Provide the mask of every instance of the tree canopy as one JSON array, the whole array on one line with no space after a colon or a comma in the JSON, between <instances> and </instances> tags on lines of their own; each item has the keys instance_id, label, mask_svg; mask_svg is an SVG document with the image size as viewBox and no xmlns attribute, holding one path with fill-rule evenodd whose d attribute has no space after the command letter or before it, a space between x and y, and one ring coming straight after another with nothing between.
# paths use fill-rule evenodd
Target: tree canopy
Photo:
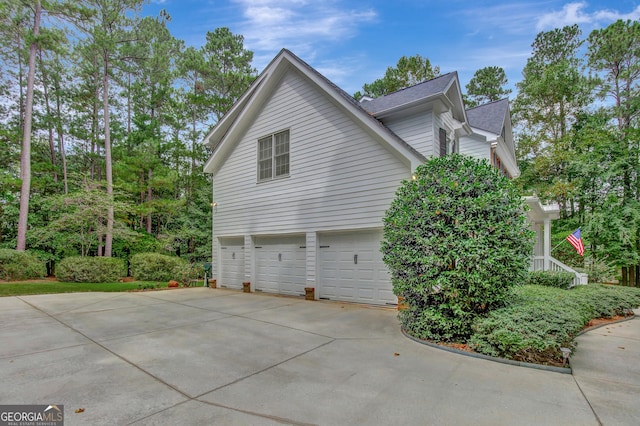
<instances>
[{"instance_id":1,"label":"tree canopy","mask_svg":"<svg viewBox=\"0 0 640 426\"><path fill-rule=\"evenodd\" d=\"M362 90L355 93L354 97L359 100L362 96L375 97L382 96L436 77L440 75L440 70L439 66L433 67L429 59L418 54L410 57L404 56L399 59L395 67L388 67L383 77L368 84L364 84Z\"/></svg>"},{"instance_id":2,"label":"tree canopy","mask_svg":"<svg viewBox=\"0 0 640 426\"><path fill-rule=\"evenodd\" d=\"M199 140L233 104L255 78L257 72L251 67L252 53L243 47L243 37L221 27L207 33L205 46L186 48L184 42L173 37L167 26L172 17L164 10L156 17L139 17L142 0L89 0L81 2L24 2L9 0L0 5L0 111L3 116L0 127L0 247L35 250L52 262L72 255L126 257L141 250L162 251L199 261L210 257L211 237L210 178L200 170L209 153Z\"/></svg>"},{"instance_id":3,"label":"tree canopy","mask_svg":"<svg viewBox=\"0 0 640 426\"><path fill-rule=\"evenodd\" d=\"M499 100L509 95L512 91L504 86L509 83L503 68L496 66L491 66L477 70L471 80L465 87L467 91L465 98L465 104L467 108L475 107L487 103Z\"/></svg>"}]
</instances>

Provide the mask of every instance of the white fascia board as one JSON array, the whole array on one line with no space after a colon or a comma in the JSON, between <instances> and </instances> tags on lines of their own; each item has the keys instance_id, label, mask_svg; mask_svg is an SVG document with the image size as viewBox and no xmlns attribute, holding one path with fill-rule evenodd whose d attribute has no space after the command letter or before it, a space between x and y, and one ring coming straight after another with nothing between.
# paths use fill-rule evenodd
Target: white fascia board
<instances>
[{"instance_id":1,"label":"white fascia board","mask_svg":"<svg viewBox=\"0 0 640 426\"><path fill-rule=\"evenodd\" d=\"M268 89L269 81L273 81L273 75L278 68L278 65L282 63L282 54L278 59L270 64L236 103L232 108L205 138L204 141L212 147L213 151L211 156L204 166L203 170L207 173L215 173L218 163L224 159L227 152L232 148L228 145L235 135L243 128L245 121L254 109L252 106L256 99Z\"/></svg>"},{"instance_id":2,"label":"white fascia board","mask_svg":"<svg viewBox=\"0 0 640 426\"><path fill-rule=\"evenodd\" d=\"M507 167L513 178L516 178L520 176L520 171L518 167L515 159L510 152L502 138L499 138L497 144L496 151L501 160Z\"/></svg>"}]
</instances>

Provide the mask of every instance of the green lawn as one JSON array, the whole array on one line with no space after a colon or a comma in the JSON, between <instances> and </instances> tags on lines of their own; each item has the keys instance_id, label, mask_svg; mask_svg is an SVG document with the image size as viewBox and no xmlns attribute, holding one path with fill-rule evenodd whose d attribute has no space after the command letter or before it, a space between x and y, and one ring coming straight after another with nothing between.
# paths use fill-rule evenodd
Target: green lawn
<instances>
[{"instance_id":1,"label":"green lawn","mask_svg":"<svg viewBox=\"0 0 640 426\"><path fill-rule=\"evenodd\" d=\"M121 283L122 282L102 283L68 283L44 280L41 281L0 282L0 296L12 296L42 294L64 293L77 292L120 292L139 289L144 287L151 288L156 286L167 287L167 283L147 282L138 281Z\"/></svg>"}]
</instances>

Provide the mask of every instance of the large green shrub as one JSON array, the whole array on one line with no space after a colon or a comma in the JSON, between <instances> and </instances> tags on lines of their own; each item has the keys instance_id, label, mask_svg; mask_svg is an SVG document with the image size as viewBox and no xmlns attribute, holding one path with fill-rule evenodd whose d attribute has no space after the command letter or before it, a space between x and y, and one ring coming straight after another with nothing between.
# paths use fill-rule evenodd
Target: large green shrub
<instances>
[{"instance_id":1,"label":"large green shrub","mask_svg":"<svg viewBox=\"0 0 640 426\"><path fill-rule=\"evenodd\" d=\"M123 259L107 257L88 257L75 256L65 258L56 266L56 276L60 282L90 282L94 283L107 282L116 282L126 273Z\"/></svg>"},{"instance_id":2,"label":"large green shrub","mask_svg":"<svg viewBox=\"0 0 640 426\"><path fill-rule=\"evenodd\" d=\"M536 363L547 360L562 361L561 347L573 348L575 336L594 318L604 318L627 314L629 310L640 306L640 289L636 288L609 286L593 284L586 286L577 286L568 291L562 289L531 285L515 288L509 302L508 306L492 311L488 316L477 319L473 327L474 333L469 342L476 351L489 355Z\"/></svg>"},{"instance_id":3,"label":"large green shrub","mask_svg":"<svg viewBox=\"0 0 640 426\"><path fill-rule=\"evenodd\" d=\"M44 277L46 273L45 262L32 253L10 249L0 249L0 279L7 280L18 280L35 279Z\"/></svg>"},{"instance_id":4,"label":"large green shrub","mask_svg":"<svg viewBox=\"0 0 640 426\"><path fill-rule=\"evenodd\" d=\"M532 254L533 234L528 228L523 200L511 182L486 162L460 155L432 158L415 170L415 179L403 182L384 219L383 259L390 271L395 295L404 297L410 308L400 312L399 316L403 327L415 337L442 340L464 339L471 334L471 324L476 317L502 305L511 286L524 280Z\"/></svg>"},{"instance_id":5,"label":"large green shrub","mask_svg":"<svg viewBox=\"0 0 640 426\"><path fill-rule=\"evenodd\" d=\"M160 281L179 280L184 274L185 267L188 263L187 261L178 257L164 255L156 253L140 253L131 257L130 264L131 275L138 280L147 281Z\"/></svg>"},{"instance_id":6,"label":"large green shrub","mask_svg":"<svg viewBox=\"0 0 640 426\"><path fill-rule=\"evenodd\" d=\"M564 289L568 289L573 283L575 276L575 274L568 272L537 271L529 271L527 277L526 284L533 285L539 285L548 287L552 287Z\"/></svg>"}]
</instances>

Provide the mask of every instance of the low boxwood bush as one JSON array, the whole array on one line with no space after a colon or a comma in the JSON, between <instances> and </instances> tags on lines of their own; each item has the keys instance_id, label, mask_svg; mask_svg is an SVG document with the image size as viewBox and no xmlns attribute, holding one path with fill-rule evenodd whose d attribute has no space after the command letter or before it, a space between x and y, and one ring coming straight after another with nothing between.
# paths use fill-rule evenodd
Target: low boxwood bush
<instances>
[{"instance_id":1,"label":"low boxwood bush","mask_svg":"<svg viewBox=\"0 0 640 426\"><path fill-rule=\"evenodd\" d=\"M11 281L42 278L46 273L45 262L32 253L23 251L19 251L11 249L0 249L0 279Z\"/></svg>"},{"instance_id":2,"label":"low boxwood bush","mask_svg":"<svg viewBox=\"0 0 640 426\"><path fill-rule=\"evenodd\" d=\"M568 289L572 285L575 274L568 272L537 271L530 271L527 277L526 284L531 285L537 285L557 288Z\"/></svg>"},{"instance_id":3,"label":"low boxwood bush","mask_svg":"<svg viewBox=\"0 0 640 426\"><path fill-rule=\"evenodd\" d=\"M573 348L575 336L593 319L627 314L629 310L640 306L640 289L634 288L599 285L577 286L570 290L530 285L515 288L508 306L493 311L483 318L478 318L473 325L474 333L468 342L476 351L493 356L528 362L540 363L550 359L558 362L562 360L561 347Z\"/></svg>"},{"instance_id":4,"label":"low boxwood bush","mask_svg":"<svg viewBox=\"0 0 640 426\"><path fill-rule=\"evenodd\" d=\"M124 261L122 259L107 257L88 257L75 256L65 258L56 266L56 276L60 282L90 282L94 283L109 282L117 282L126 272Z\"/></svg>"},{"instance_id":5,"label":"low boxwood bush","mask_svg":"<svg viewBox=\"0 0 640 426\"><path fill-rule=\"evenodd\" d=\"M164 281L175 280L180 281L184 279L185 275L190 275L184 270L189 265L187 261L178 257L164 255L156 253L140 253L132 256L130 260L130 267L131 275L138 280L147 281Z\"/></svg>"}]
</instances>

